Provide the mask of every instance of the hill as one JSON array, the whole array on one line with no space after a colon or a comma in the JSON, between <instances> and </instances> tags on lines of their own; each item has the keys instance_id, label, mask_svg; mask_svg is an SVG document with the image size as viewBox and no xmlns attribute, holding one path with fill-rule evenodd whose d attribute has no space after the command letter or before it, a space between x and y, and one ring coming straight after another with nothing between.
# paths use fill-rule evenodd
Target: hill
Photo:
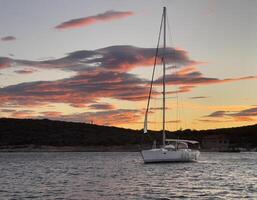
<instances>
[{"instance_id":1,"label":"hill","mask_svg":"<svg viewBox=\"0 0 257 200\"><path fill-rule=\"evenodd\" d=\"M134 150L138 150L142 147L148 147L152 144L153 140L157 140L157 144L161 144L161 136L160 132L152 131L148 134L142 134L142 131L136 130L113 127L101 126L91 124L68 122L47 120L47 119L40 120L36 119L16 119L2 118L0 121L0 149L21 148L28 147L35 148L39 148L43 146L60 147L80 147L85 150L97 150L101 151L106 149L113 150L119 146L121 150L125 150L131 148ZM197 131L188 129L183 131L170 132L166 133L168 138L178 138L198 140L204 149L223 150L219 147L224 147L225 149L240 148L252 149L257 147L257 125L243 127Z\"/></svg>"}]
</instances>

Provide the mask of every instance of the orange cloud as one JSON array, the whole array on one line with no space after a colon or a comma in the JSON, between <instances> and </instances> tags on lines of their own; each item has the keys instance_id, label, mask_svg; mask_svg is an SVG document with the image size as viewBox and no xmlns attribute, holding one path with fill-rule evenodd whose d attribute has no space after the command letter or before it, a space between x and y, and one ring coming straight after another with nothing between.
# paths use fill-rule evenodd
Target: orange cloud
<instances>
[{"instance_id":1,"label":"orange cloud","mask_svg":"<svg viewBox=\"0 0 257 200\"><path fill-rule=\"evenodd\" d=\"M166 80L166 84L174 85L178 85L179 87L180 88L176 91L169 91L167 92L168 94L189 92L195 87L204 85L215 84L223 83L240 81L243 80L250 80L257 79L257 76L252 76L240 77L234 78L222 79L207 77L203 76L203 74L195 67L190 65L186 67L182 68L177 72L172 74L167 74L165 80ZM162 84L162 76L155 81L156 84Z\"/></svg>"},{"instance_id":2,"label":"orange cloud","mask_svg":"<svg viewBox=\"0 0 257 200\"><path fill-rule=\"evenodd\" d=\"M108 125L106 126L112 125L119 126L117 125L122 125L130 123L135 123L140 119L141 119L143 112L141 111L129 109L117 109L115 110L104 111L92 112L78 113L67 115L63 115L57 112L51 113L45 112L41 114L45 114L44 115L37 118L48 118L54 120L70 121L77 122L83 122L92 123L100 125Z\"/></svg>"},{"instance_id":3,"label":"orange cloud","mask_svg":"<svg viewBox=\"0 0 257 200\"><path fill-rule=\"evenodd\" d=\"M33 112L34 111L28 110L22 110L20 111L16 111L11 114L12 117L17 118L31 118L33 115L32 116Z\"/></svg>"},{"instance_id":4,"label":"orange cloud","mask_svg":"<svg viewBox=\"0 0 257 200\"><path fill-rule=\"evenodd\" d=\"M257 120L252 118L253 117L243 116L234 116L234 120L240 122L255 122L253 121L257 122Z\"/></svg>"},{"instance_id":5,"label":"orange cloud","mask_svg":"<svg viewBox=\"0 0 257 200\"><path fill-rule=\"evenodd\" d=\"M0 57L0 69L6 68L11 66L12 61L13 63L12 59L11 59L7 57Z\"/></svg>"},{"instance_id":6,"label":"orange cloud","mask_svg":"<svg viewBox=\"0 0 257 200\"><path fill-rule=\"evenodd\" d=\"M49 118L53 118L61 116L63 114L61 112L53 111L45 111L47 112L42 112L40 113L44 115L42 116Z\"/></svg>"},{"instance_id":7,"label":"orange cloud","mask_svg":"<svg viewBox=\"0 0 257 200\"><path fill-rule=\"evenodd\" d=\"M92 25L98 23L103 22L120 19L123 18L133 15L134 13L130 11L123 12L110 10L100 14L86 17L82 18L72 19L68 21L64 22L60 24L55 27L57 29L67 29L78 28Z\"/></svg>"}]
</instances>

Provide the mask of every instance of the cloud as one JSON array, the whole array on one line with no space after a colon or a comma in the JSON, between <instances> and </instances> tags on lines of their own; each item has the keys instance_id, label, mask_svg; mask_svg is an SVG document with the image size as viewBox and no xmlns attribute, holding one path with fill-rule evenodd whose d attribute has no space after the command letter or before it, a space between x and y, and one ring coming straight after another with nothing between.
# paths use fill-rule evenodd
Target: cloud
<instances>
[{"instance_id":1,"label":"cloud","mask_svg":"<svg viewBox=\"0 0 257 200\"><path fill-rule=\"evenodd\" d=\"M154 111L163 110L163 107L150 107L149 110ZM168 110L172 108L166 107L165 106L165 110Z\"/></svg>"},{"instance_id":2,"label":"cloud","mask_svg":"<svg viewBox=\"0 0 257 200\"><path fill-rule=\"evenodd\" d=\"M85 113L85 118L88 122L88 120L92 121L96 124L103 125L120 125L124 124L133 123L139 120L142 116L142 112L137 110L127 109L118 109L116 110L107 111L97 112L91 112Z\"/></svg>"},{"instance_id":3,"label":"cloud","mask_svg":"<svg viewBox=\"0 0 257 200\"><path fill-rule=\"evenodd\" d=\"M13 71L16 73L21 74L29 74L33 73L37 71L36 69L28 68L24 68L26 69L17 70Z\"/></svg>"},{"instance_id":4,"label":"cloud","mask_svg":"<svg viewBox=\"0 0 257 200\"><path fill-rule=\"evenodd\" d=\"M195 97L190 97L190 99L202 99L209 98L209 96L193 96Z\"/></svg>"},{"instance_id":5,"label":"cloud","mask_svg":"<svg viewBox=\"0 0 257 200\"><path fill-rule=\"evenodd\" d=\"M57 118L63 114L61 112L53 111L46 111L44 112L40 112L40 115L41 113L44 117L49 118L56 118L57 116Z\"/></svg>"},{"instance_id":6,"label":"cloud","mask_svg":"<svg viewBox=\"0 0 257 200\"><path fill-rule=\"evenodd\" d=\"M257 116L257 107L252 108L246 109L245 109L235 113L229 115L234 116L240 116L244 117L249 116Z\"/></svg>"},{"instance_id":7,"label":"cloud","mask_svg":"<svg viewBox=\"0 0 257 200\"><path fill-rule=\"evenodd\" d=\"M59 115L58 117L58 112L56 116L51 116L46 112L42 114L45 114L39 118L47 118L55 120L69 121L78 122L83 122L92 123L100 125L106 125L108 126L113 125L117 126L118 125L122 125L130 123L134 123L141 119L143 113L141 111L130 109L115 109L117 110L102 111L94 112L90 112L78 113L67 115Z\"/></svg>"},{"instance_id":8,"label":"cloud","mask_svg":"<svg viewBox=\"0 0 257 200\"><path fill-rule=\"evenodd\" d=\"M23 66L39 68L50 68L67 70L71 71L80 72L88 69L89 68L97 68L100 70L105 70L119 72L129 72L135 68L149 66L153 66L155 55L156 48L142 48L133 46L125 45L119 45L115 46L111 46L104 48L93 50L85 50L75 51L70 53L66 56L58 59L50 59L42 61L35 61L18 59L14 59L6 57L0 57L0 66L8 67L17 66ZM181 67L184 66L197 64L198 62L190 59L187 52L183 50L179 50L172 48L168 48L166 53L171 55L169 59L167 60L167 64L175 64ZM162 61L158 60L159 64ZM160 53L162 50L160 48Z\"/></svg>"},{"instance_id":9,"label":"cloud","mask_svg":"<svg viewBox=\"0 0 257 200\"><path fill-rule=\"evenodd\" d=\"M242 121L249 122L257 122L257 120L251 117L243 116L235 116L234 119L235 121L242 122Z\"/></svg>"},{"instance_id":10,"label":"cloud","mask_svg":"<svg viewBox=\"0 0 257 200\"><path fill-rule=\"evenodd\" d=\"M221 123L230 122L234 122L231 120L224 120L210 119L199 119L198 121L202 122L213 123Z\"/></svg>"},{"instance_id":11,"label":"cloud","mask_svg":"<svg viewBox=\"0 0 257 200\"><path fill-rule=\"evenodd\" d=\"M128 17L134 14L134 13L130 11L126 11L126 12L110 10L111 11L106 11L106 12L95 15L82 18L72 19L64 22L54 27L57 29L70 29L84 27L89 26L94 24L108 21L115 20Z\"/></svg>"},{"instance_id":12,"label":"cloud","mask_svg":"<svg viewBox=\"0 0 257 200\"><path fill-rule=\"evenodd\" d=\"M105 68L109 70L118 71L129 71L137 67L149 66L153 66L156 50L155 48L142 48L131 46L113 46L105 48L96 50L102 56L93 62L99 62ZM199 62L191 60L188 56L187 52L183 50L179 50L172 48L167 48L166 53L170 57L166 61L167 64L175 64L179 66L184 66L197 64ZM161 59L157 59L157 63L161 63ZM164 50L161 47L159 51L160 53Z\"/></svg>"},{"instance_id":13,"label":"cloud","mask_svg":"<svg viewBox=\"0 0 257 200\"><path fill-rule=\"evenodd\" d=\"M149 89L149 81L140 78L133 74L130 74L129 71L135 68L145 66L152 66L155 53L155 48L144 48L120 45L121 46L112 46L91 51L85 50L72 52L66 56L59 59L52 59L41 61L34 61L8 58L4 57L0 58L1 67L23 66L46 69L50 68L74 71L78 73L75 76L57 81L41 81L18 84L0 89L0 99L2 102L25 105L43 104L50 103L67 103L73 106L79 107L83 107L89 104L97 102L101 97L107 97L116 99L133 101L146 100ZM175 54L174 61L183 65L197 63L189 59L186 52L170 48L168 52ZM16 69L16 73L29 73L31 70L17 71Z\"/></svg>"},{"instance_id":14,"label":"cloud","mask_svg":"<svg viewBox=\"0 0 257 200\"><path fill-rule=\"evenodd\" d=\"M257 107L253 107L253 108L244 109L239 111L216 111L208 115L202 117L208 119L201 119L198 121L213 122L218 121L223 122L222 118L223 119L229 119L225 121L228 122L228 121L235 122L237 121L239 122L246 121L257 121L256 116L257 118Z\"/></svg>"},{"instance_id":15,"label":"cloud","mask_svg":"<svg viewBox=\"0 0 257 200\"><path fill-rule=\"evenodd\" d=\"M38 114L31 110L21 110L17 111L12 109L1 109L2 112L6 112L11 114L10 116L14 118L24 118L43 119L48 118L46 119L57 120L66 121L79 122L83 122L92 123L100 125L107 125L105 126L116 125L114 126L124 125L130 123L139 123L139 121L144 113L140 110L130 109L115 109L102 111L92 112L87 112L70 114L66 115L61 112L55 111L49 111L41 112Z\"/></svg>"},{"instance_id":16,"label":"cloud","mask_svg":"<svg viewBox=\"0 0 257 200\"><path fill-rule=\"evenodd\" d=\"M11 114L11 117L16 118L32 118L33 117L32 113L33 115L34 111L28 110L19 110L21 111L16 111Z\"/></svg>"},{"instance_id":17,"label":"cloud","mask_svg":"<svg viewBox=\"0 0 257 200\"><path fill-rule=\"evenodd\" d=\"M1 112L10 113L15 112L17 110L9 109L1 109Z\"/></svg>"},{"instance_id":18,"label":"cloud","mask_svg":"<svg viewBox=\"0 0 257 200\"><path fill-rule=\"evenodd\" d=\"M98 110L110 110L115 109L115 106L111 104L105 103L98 103L96 104L92 104L89 106L87 106L91 109Z\"/></svg>"},{"instance_id":19,"label":"cloud","mask_svg":"<svg viewBox=\"0 0 257 200\"><path fill-rule=\"evenodd\" d=\"M11 67L11 65L13 62L14 61L10 58L6 57L0 57L0 70L6 68Z\"/></svg>"},{"instance_id":20,"label":"cloud","mask_svg":"<svg viewBox=\"0 0 257 200\"><path fill-rule=\"evenodd\" d=\"M171 74L167 74L165 78L166 82L166 84L173 85L178 85L180 90L176 91L169 92L167 93L186 92L190 92L194 87L208 85L213 84L217 84L230 82L234 82L244 80L250 80L257 79L257 76L249 76L233 78L222 79L206 77L194 66L186 66L188 67L181 68L177 73ZM155 81L156 84L162 84L162 77L161 77L156 80Z\"/></svg>"},{"instance_id":21,"label":"cloud","mask_svg":"<svg viewBox=\"0 0 257 200\"><path fill-rule=\"evenodd\" d=\"M135 75L126 73L116 73L104 71L100 71L92 69L83 74L79 74L73 77L55 81L43 81L24 83L0 88L0 104L4 105L5 103L12 104L29 105L55 103L66 103L78 107L82 107L96 102L105 97L123 100L137 101L146 99L148 94L148 89L145 85L146 81L139 78Z\"/></svg>"},{"instance_id":22,"label":"cloud","mask_svg":"<svg viewBox=\"0 0 257 200\"><path fill-rule=\"evenodd\" d=\"M4 36L6 37L2 37L1 40L4 41L11 41L16 40L16 37L12 36Z\"/></svg>"},{"instance_id":23,"label":"cloud","mask_svg":"<svg viewBox=\"0 0 257 200\"><path fill-rule=\"evenodd\" d=\"M84 107L97 103L103 98L108 98L131 101L137 101L146 100L149 92L149 79L143 79L134 74L128 73L133 69L141 67L152 67L155 53L155 48L143 48L132 46L119 45L93 50L88 50L74 51L59 59L50 59L42 61L35 61L9 58L5 57L0 57L0 68L4 68L16 66L18 67L25 66L25 71L18 71L18 73L29 73L28 67L44 69L58 69L76 72L72 77L54 81L40 81L24 83L0 88L0 105L5 105L38 106L51 103L65 103L75 107ZM166 53L174 56L167 60L167 65L176 65L180 68L176 74L167 74L166 79L167 84L177 85L178 91L167 91L167 94L173 94L179 92L189 92L195 87L203 85L245 80L257 78L256 76L240 77L236 78L224 79L206 77L194 66L200 62L190 59L186 51L180 49L168 48ZM155 97L161 94L156 91L152 91ZM154 83L161 84L161 79L157 79ZM163 51L160 48L160 53Z\"/></svg>"},{"instance_id":24,"label":"cloud","mask_svg":"<svg viewBox=\"0 0 257 200\"><path fill-rule=\"evenodd\" d=\"M184 93L191 92L192 89L196 87L197 86L185 85L179 85L177 90L170 91L166 91L166 95L173 94ZM166 97L169 98L176 98L174 97Z\"/></svg>"},{"instance_id":25,"label":"cloud","mask_svg":"<svg viewBox=\"0 0 257 200\"><path fill-rule=\"evenodd\" d=\"M216 111L206 116L207 117L222 117L228 112L224 111Z\"/></svg>"},{"instance_id":26,"label":"cloud","mask_svg":"<svg viewBox=\"0 0 257 200\"><path fill-rule=\"evenodd\" d=\"M69 54L68 56L58 60L55 60L54 63L61 62L63 61L72 63L73 68L69 70L79 71L83 70L82 66L91 67L97 67L112 71L125 72L131 71L133 69L139 67L149 66L153 66L155 56L156 48L144 48L126 45L118 45L116 46L110 46L105 48L97 49L93 51L76 51ZM183 50L179 50L172 48L167 48L166 53L171 55L169 59L167 60L167 64L176 64L180 66L193 65L199 63L199 62L190 59L187 52ZM161 62L159 58L158 63ZM162 50L160 48L160 53ZM48 64L52 63L50 61Z\"/></svg>"},{"instance_id":27,"label":"cloud","mask_svg":"<svg viewBox=\"0 0 257 200\"><path fill-rule=\"evenodd\" d=\"M255 107L253 108L245 109L238 112L228 114L228 115L233 117L236 121L249 121L247 122L253 121L257 122L257 119L254 117L257 117L257 107Z\"/></svg>"}]
</instances>

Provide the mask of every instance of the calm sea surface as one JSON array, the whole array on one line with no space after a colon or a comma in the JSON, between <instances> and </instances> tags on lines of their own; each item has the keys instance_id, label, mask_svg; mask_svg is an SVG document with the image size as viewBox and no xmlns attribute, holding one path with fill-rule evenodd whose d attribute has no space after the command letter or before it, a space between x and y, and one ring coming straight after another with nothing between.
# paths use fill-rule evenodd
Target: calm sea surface
<instances>
[{"instance_id":1,"label":"calm sea surface","mask_svg":"<svg viewBox=\"0 0 257 200\"><path fill-rule=\"evenodd\" d=\"M74 152L66 153L0 153L0 199L44 199L48 200L55 199L102 199L106 200L121 199L184 199L257 199L257 153L202 153L200 161L196 163L154 164L143 164L139 153L115 152L94 153L82 152Z\"/></svg>"}]
</instances>

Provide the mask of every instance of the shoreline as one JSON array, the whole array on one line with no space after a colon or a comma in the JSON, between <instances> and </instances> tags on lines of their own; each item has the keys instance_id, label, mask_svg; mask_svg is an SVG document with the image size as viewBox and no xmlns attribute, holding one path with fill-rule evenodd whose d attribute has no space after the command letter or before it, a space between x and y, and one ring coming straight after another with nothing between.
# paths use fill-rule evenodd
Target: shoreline
<instances>
[{"instance_id":1,"label":"shoreline","mask_svg":"<svg viewBox=\"0 0 257 200\"><path fill-rule=\"evenodd\" d=\"M143 146L145 147L143 148L139 145L135 145L117 146L41 146L29 145L27 146L23 145L21 146L4 146L0 147L0 153L9 152L60 152L139 152L143 149L149 149L150 147ZM200 149L200 152L204 152L223 153L230 153L251 152L257 152L256 148L251 150L231 151L233 150L223 151L211 149Z\"/></svg>"},{"instance_id":2,"label":"shoreline","mask_svg":"<svg viewBox=\"0 0 257 200\"><path fill-rule=\"evenodd\" d=\"M0 152L138 152L141 150L140 146L136 145L126 146L81 146L59 146L61 147L55 146L35 146L32 145L28 146L16 146L0 147Z\"/></svg>"}]
</instances>

